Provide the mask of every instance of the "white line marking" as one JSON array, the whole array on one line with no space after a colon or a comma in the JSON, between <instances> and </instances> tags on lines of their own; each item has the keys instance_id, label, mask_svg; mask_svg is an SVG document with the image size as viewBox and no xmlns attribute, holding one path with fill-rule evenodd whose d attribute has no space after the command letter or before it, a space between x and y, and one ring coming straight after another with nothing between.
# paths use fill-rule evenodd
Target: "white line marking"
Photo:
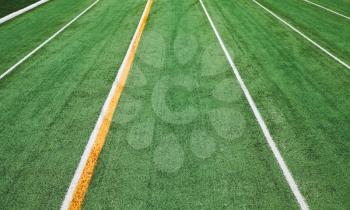
<instances>
[{"instance_id":1,"label":"white line marking","mask_svg":"<svg viewBox=\"0 0 350 210\"><path fill-rule=\"evenodd\" d=\"M310 42L325 53L335 60L339 63L346 67L348 69L350 69L350 66L346 63L340 59L324 48L318 44L310 38L297 29L293 26L287 22L271 11L265 7L255 0L252 1L261 7L273 16L283 23L296 32L304 38Z\"/></svg>"},{"instance_id":2,"label":"white line marking","mask_svg":"<svg viewBox=\"0 0 350 210\"><path fill-rule=\"evenodd\" d=\"M231 66L234 73L240 85L240 86L244 93L251 108L260 127L263 132L264 136L274 155L282 171L284 176L288 183L290 188L292 191L299 205L302 210L308 210L309 208L302 195L294 179L274 141L256 105L245 84L243 80L226 47L209 14L206 8L201 0L199 0L205 13L216 36L223 50L228 61Z\"/></svg>"},{"instance_id":3,"label":"white line marking","mask_svg":"<svg viewBox=\"0 0 350 210\"><path fill-rule=\"evenodd\" d=\"M138 31L140 30L145 14L146 16L147 8L148 4L150 4L151 0L148 0L144 11L141 18L128 49L123 61L119 69L116 77L112 85L112 87L104 104L94 129L90 137L83 153L70 185L66 194L62 205L60 210L68 210L76 188L78 184L89 156L93 147L94 143L102 124L103 120L106 115L107 111L119 82L120 78L123 73L122 69L123 70L127 64L128 58L132 52L133 43L134 43L137 37Z\"/></svg>"},{"instance_id":4,"label":"white line marking","mask_svg":"<svg viewBox=\"0 0 350 210\"><path fill-rule=\"evenodd\" d=\"M332 13L347 19L350 20L350 17L347 16L335 11L323 6L316 3L312 2L308 0L302 0L308 3L323 9L328 11Z\"/></svg>"},{"instance_id":5,"label":"white line marking","mask_svg":"<svg viewBox=\"0 0 350 210\"><path fill-rule=\"evenodd\" d=\"M28 6L17 11L7 15L7 16L0 18L0 25L20 15L37 7L49 1L50 0L41 0Z\"/></svg>"},{"instance_id":6,"label":"white line marking","mask_svg":"<svg viewBox=\"0 0 350 210\"><path fill-rule=\"evenodd\" d=\"M32 51L24 57L11 67L7 70L1 75L0 76L0 80L10 73L17 67L24 62L30 57L43 47L58 35L62 32L79 18L89 10L96 4L100 1L98 0L97 0L93 3L87 8L77 16L64 26L58 31L46 40Z\"/></svg>"}]
</instances>

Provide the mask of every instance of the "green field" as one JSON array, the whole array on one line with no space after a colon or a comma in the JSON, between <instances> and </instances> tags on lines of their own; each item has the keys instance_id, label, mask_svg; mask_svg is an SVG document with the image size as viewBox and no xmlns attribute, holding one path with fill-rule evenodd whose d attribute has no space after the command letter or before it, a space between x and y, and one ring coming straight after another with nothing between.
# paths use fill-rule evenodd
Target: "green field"
<instances>
[{"instance_id":1,"label":"green field","mask_svg":"<svg viewBox=\"0 0 350 210\"><path fill-rule=\"evenodd\" d=\"M350 64L350 29L349 25L350 19L345 19L327 11L306 3L300 2L300 0L277 1L271 0L260 0L259 2L263 3L267 7L282 17L294 26L318 43L346 62Z\"/></svg>"},{"instance_id":2,"label":"green field","mask_svg":"<svg viewBox=\"0 0 350 210\"><path fill-rule=\"evenodd\" d=\"M350 14L349 0L337 0L333 1L325 0L312 0L312 2L319 4L322 6L323 6L332 10L334 10L343 14L347 16L349 16Z\"/></svg>"},{"instance_id":3,"label":"green field","mask_svg":"<svg viewBox=\"0 0 350 210\"><path fill-rule=\"evenodd\" d=\"M264 136L262 131L201 6L199 0L154 0L128 79L115 112L109 132L83 203L82 209L301 209ZM59 209L61 205L83 152L142 15L147 0L101 0L54 39L0 81L0 209ZM350 209L350 70L335 60L250 0L202 0L206 7L241 75L274 140L310 209ZM52 35L89 6L95 0L55 0L0 26L0 75ZM350 65L350 21L300 0L259 0L259 2L346 63ZM350 0L311 0L349 17Z\"/></svg>"}]
</instances>

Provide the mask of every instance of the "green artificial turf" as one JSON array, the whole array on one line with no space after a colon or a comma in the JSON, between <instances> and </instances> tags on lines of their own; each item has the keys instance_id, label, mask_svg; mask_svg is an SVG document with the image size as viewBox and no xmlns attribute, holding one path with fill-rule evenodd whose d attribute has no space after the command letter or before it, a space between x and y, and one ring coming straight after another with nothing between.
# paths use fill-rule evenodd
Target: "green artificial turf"
<instances>
[{"instance_id":1,"label":"green artificial turf","mask_svg":"<svg viewBox=\"0 0 350 210\"><path fill-rule=\"evenodd\" d=\"M94 2L93 0L77 0L67 3L67 0L54 0L43 6L17 17L14 19L1 25L0 26L0 75L12 66L46 40Z\"/></svg>"},{"instance_id":2,"label":"green artificial turf","mask_svg":"<svg viewBox=\"0 0 350 210\"><path fill-rule=\"evenodd\" d=\"M273 1L275 0L259 0L259 2L281 17L302 32L308 36L320 45L328 50L344 61L346 63L350 65L350 21L342 17L335 15L324 10L299 0Z\"/></svg>"},{"instance_id":3,"label":"green artificial turf","mask_svg":"<svg viewBox=\"0 0 350 210\"><path fill-rule=\"evenodd\" d=\"M141 41L134 64L114 117L110 132L100 158L84 204L84 209L298 209L297 204L270 151L250 109L230 68L198 1L194 0L180 0L176 1L155 1Z\"/></svg>"},{"instance_id":4,"label":"green artificial turf","mask_svg":"<svg viewBox=\"0 0 350 210\"><path fill-rule=\"evenodd\" d=\"M12 74L0 81L0 138L1 142L0 153L0 209L59 209L89 137L98 117L99 113L127 49L144 7L144 1L136 0L121 1L103 0L44 48L22 65ZM16 42L20 40L9 39L8 42ZM34 17L38 10L34 10ZM12 21L9 26L16 23Z\"/></svg>"},{"instance_id":5,"label":"green artificial turf","mask_svg":"<svg viewBox=\"0 0 350 210\"><path fill-rule=\"evenodd\" d=\"M212 16L218 27L228 48L234 57L244 79L274 138L311 209L349 209L350 205L349 174L350 131L348 127L350 120L350 91L349 71L274 18L253 2L249 1L205 1Z\"/></svg>"},{"instance_id":6,"label":"green artificial turf","mask_svg":"<svg viewBox=\"0 0 350 210\"><path fill-rule=\"evenodd\" d=\"M0 18L5 16L13 12L17 11L30 5L38 1L39 0L0 0Z\"/></svg>"},{"instance_id":7,"label":"green artificial turf","mask_svg":"<svg viewBox=\"0 0 350 210\"><path fill-rule=\"evenodd\" d=\"M342 15L350 16L350 9L349 4L350 6L350 1L348 0L331 0L333 1L325 0L309 0L311 1L325 7L335 11L344 14Z\"/></svg>"},{"instance_id":8,"label":"green artificial turf","mask_svg":"<svg viewBox=\"0 0 350 210\"><path fill-rule=\"evenodd\" d=\"M155 0L128 80L115 114L105 146L98 161L94 176L83 205L84 209L298 209L298 205L285 180L216 39L198 0ZM59 209L85 146L139 21L146 2L145 0L101 0L97 5L12 73L0 81L0 209ZM205 4L275 140L300 189L311 209L350 209L350 155L350 112L349 71L254 3L246 0L204 0ZM91 4L93 0L68 2L64 0L56 0L0 26L0 74L11 66ZM348 35L348 29L342 20L301 1L279 1L259 0L275 12L336 54L348 61ZM344 9L349 4L348 0L337 0L328 4Z\"/></svg>"}]
</instances>

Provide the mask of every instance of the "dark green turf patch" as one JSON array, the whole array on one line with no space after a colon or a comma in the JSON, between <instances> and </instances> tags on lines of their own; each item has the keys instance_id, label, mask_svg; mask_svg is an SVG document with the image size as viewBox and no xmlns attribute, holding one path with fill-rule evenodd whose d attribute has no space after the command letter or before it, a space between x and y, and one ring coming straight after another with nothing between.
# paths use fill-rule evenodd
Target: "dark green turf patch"
<instances>
[{"instance_id":1,"label":"dark green turf patch","mask_svg":"<svg viewBox=\"0 0 350 210\"><path fill-rule=\"evenodd\" d=\"M0 0L0 18L5 16L11 13L26 7L40 0Z\"/></svg>"}]
</instances>

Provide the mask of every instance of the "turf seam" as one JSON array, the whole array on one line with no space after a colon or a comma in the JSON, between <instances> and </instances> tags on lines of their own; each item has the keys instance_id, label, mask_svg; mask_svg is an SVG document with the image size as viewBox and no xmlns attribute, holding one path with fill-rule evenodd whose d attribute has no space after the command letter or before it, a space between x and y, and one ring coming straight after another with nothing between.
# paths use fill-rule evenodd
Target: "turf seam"
<instances>
[{"instance_id":1,"label":"turf seam","mask_svg":"<svg viewBox=\"0 0 350 210\"><path fill-rule=\"evenodd\" d=\"M61 33L78 19L88 11L100 1L101 0L97 0L94 2L88 7L78 15L65 25L59 30L50 37L47 39L37 47L11 67L4 72L4 73L0 75L0 81L9 74L13 71L20 65L23 63L38 51L51 41Z\"/></svg>"},{"instance_id":2,"label":"turf seam","mask_svg":"<svg viewBox=\"0 0 350 210\"><path fill-rule=\"evenodd\" d=\"M39 1L34 3L26 7L14 12L7 15L1 18L0 19L0 25L12 19L29 11L34 9L39 6L49 1L50 0L41 0Z\"/></svg>"},{"instance_id":3,"label":"turf seam","mask_svg":"<svg viewBox=\"0 0 350 210\"><path fill-rule=\"evenodd\" d=\"M203 9L205 14L207 17L211 27L214 32L217 39L220 45L223 50L228 62L230 65L235 76L238 81L243 92L250 106L250 107L254 114L257 121L274 156L287 182L299 205L302 210L307 210L309 209L308 205L305 200L299 189L299 188L283 158L275 142L272 137L268 128L253 99L249 92L249 91L240 75L240 74L220 35L216 28L216 27L209 14L202 0L199 1Z\"/></svg>"},{"instance_id":4,"label":"turf seam","mask_svg":"<svg viewBox=\"0 0 350 210\"><path fill-rule=\"evenodd\" d=\"M129 46L128 50L120 67L99 116L94 129L92 132L87 144L81 157L79 163L64 199L60 210L73 209L80 209L92 178L95 166L96 166L99 155L102 150L105 141L111 124L114 112L118 104L121 94L125 85L128 74L130 70L144 29L150 10L153 0L148 0L137 28Z\"/></svg>"},{"instance_id":5,"label":"turf seam","mask_svg":"<svg viewBox=\"0 0 350 210\"><path fill-rule=\"evenodd\" d=\"M255 0L252 0L253 2L262 8L267 12L271 14L274 17L294 31L318 48L332 58L340 64L350 70L350 65L346 63L342 60L317 43L310 38L302 32L290 24L286 21L270 10Z\"/></svg>"}]
</instances>

